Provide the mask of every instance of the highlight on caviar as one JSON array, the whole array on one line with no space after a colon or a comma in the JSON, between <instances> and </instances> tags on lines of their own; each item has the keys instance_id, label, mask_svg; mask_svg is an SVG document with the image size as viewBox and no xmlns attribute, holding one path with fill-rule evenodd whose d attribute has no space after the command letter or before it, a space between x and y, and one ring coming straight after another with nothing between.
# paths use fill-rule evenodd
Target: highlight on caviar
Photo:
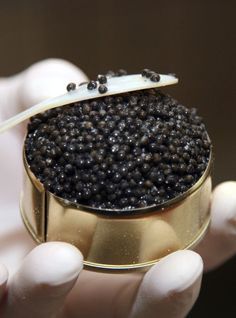
<instances>
[{"instance_id":1,"label":"highlight on caviar","mask_svg":"<svg viewBox=\"0 0 236 318\"><path fill-rule=\"evenodd\" d=\"M26 158L31 170L47 190L59 197L68 201L72 204L84 205L103 210L112 209L120 211L129 209L130 213L135 209L159 205L179 196L191 188L201 177L206 169L210 159L211 143L202 119L195 108L189 109L169 95L157 88L134 90L114 95L102 96L109 91L109 78L120 77L128 75L124 69L117 72L110 71L105 75L98 75L97 79L89 82L80 83L78 87L86 85L88 92L97 90L100 96L95 98L73 103L45 111L31 118L28 127L28 131L25 142L25 150ZM160 75L145 68L140 74L144 79L156 83L160 81ZM69 83L66 89L69 93L77 88L76 83Z\"/></svg>"}]
</instances>

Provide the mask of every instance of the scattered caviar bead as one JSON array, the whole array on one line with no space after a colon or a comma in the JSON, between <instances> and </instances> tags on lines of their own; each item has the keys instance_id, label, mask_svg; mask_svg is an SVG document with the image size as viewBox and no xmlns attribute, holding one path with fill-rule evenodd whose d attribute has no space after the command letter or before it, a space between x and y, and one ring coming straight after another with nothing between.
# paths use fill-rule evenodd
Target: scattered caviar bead
<instances>
[{"instance_id":1,"label":"scattered caviar bead","mask_svg":"<svg viewBox=\"0 0 236 318\"><path fill-rule=\"evenodd\" d=\"M154 73L154 72L150 70L149 69L146 73L145 77L150 78Z\"/></svg>"},{"instance_id":2,"label":"scattered caviar bead","mask_svg":"<svg viewBox=\"0 0 236 318\"><path fill-rule=\"evenodd\" d=\"M132 209L146 207L155 204L160 204L177 196L186 191L195 184L205 171L209 160L211 145L204 125L196 110L188 109L169 96L156 89L128 93L112 96L102 96L97 99L83 101L50 110L31 118L25 143L26 157L31 169L47 190L73 204L83 204L101 209L128 209L132 214ZM149 78L157 74L149 70L143 70L143 75ZM98 86L107 89L103 83Z\"/></svg>"},{"instance_id":3,"label":"scattered caviar bead","mask_svg":"<svg viewBox=\"0 0 236 318\"><path fill-rule=\"evenodd\" d=\"M106 93L108 89L107 86L103 85L102 83L100 86L99 84L98 90L100 94L102 94Z\"/></svg>"},{"instance_id":4,"label":"scattered caviar bead","mask_svg":"<svg viewBox=\"0 0 236 318\"><path fill-rule=\"evenodd\" d=\"M150 70L148 69L144 69L141 71L141 75L144 77L146 77L149 72L150 74Z\"/></svg>"},{"instance_id":5,"label":"scattered caviar bead","mask_svg":"<svg viewBox=\"0 0 236 318\"><path fill-rule=\"evenodd\" d=\"M155 73L151 75L150 80L153 82L159 82L160 80L160 75Z\"/></svg>"},{"instance_id":6,"label":"scattered caviar bead","mask_svg":"<svg viewBox=\"0 0 236 318\"><path fill-rule=\"evenodd\" d=\"M97 88L97 82L95 81L90 81L89 83L88 81L87 88L89 90L93 90Z\"/></svg>"},{"instance_id":7,"label":"scattered caviar bead","mask_svg":"<svg viewBox=\"0 0 236 318\"><path fill-rule=\"evenodd\" d=\"M76 84L74 83L70 83L66 86L67 92L74 91L76 88Z\"/></svg>"},{"instance_id":8,"label":"scattered caviar bead","mask_svg":"<svg viewBox=\"0 0 236 318\"><path fill-rule=\"evenodd\" d=\"M69 83L67 86L67 90L68 92L76 89L76 84L74 83Z\"/></svg>"},{"instance_id":9,"label":"scattered caviar bead","mask_svg":"<svg viewBox=\"0 0 236 318\"><path fill-rule=\"evenodd\" d=\"M107 82L107 77L104 75L99 75L98 74L97 79L100 84L106 84Z\"/></svg>"}]
</instances>

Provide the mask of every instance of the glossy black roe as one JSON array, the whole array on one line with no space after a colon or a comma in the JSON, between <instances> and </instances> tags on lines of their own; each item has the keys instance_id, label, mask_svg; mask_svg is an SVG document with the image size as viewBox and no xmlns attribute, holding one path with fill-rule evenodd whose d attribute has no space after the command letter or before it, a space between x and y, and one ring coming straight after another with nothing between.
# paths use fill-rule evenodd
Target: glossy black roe
<instances>
[{"instance_id":1,"label":"glossy black roe","mask_svg":"<svg viewBox=\"0 0 236 318\"><path fill-rule=\"evenodd\" d=\"M71 84L70 82L67 86L67 90L68 92L76 89L76 84L71 82Z\"/></svg>"},{"instance_id":2,"label":"glossy black roe","mask_svg":"<svg viewBox=\"0 0 236 318\"><path fill-rule=\"evenodd\" d=\"M144 69L141 71L141 75L144 77L146 77L148 73L152 72L149 70L151 69L146 69L148 68Z\"/></svg>"},{"instance_id":3,"label":"glossy black roe","mask_svg":"<svg viewBox=\"0 0 236 318\"><path fill-rule=\"evenodd\" d=\"M159 82L160 80L160 75L155 73L151 75L150 80L154 82Z\"/></svg>"},{"instance_id":4,"label":"glossy black roe","mask_svg":"<svg viewBox=\"0 0 236 318\"><path fill-rule=\"evenodd\" d=\"M89 90L93 90L97 88L97 82L95 81L90 81L87 85L87 89Z\"/></svg>"},{"instance_id":5,"label":"glossy black roe","mask_svg":"<svg viewBox=\"0 0 236 318\"><path fill-rule=\"evenodd\" d=\"M155 89L152 89L99 98L76 103L47 111L32 118L28 126L28 133L25 144L26 157L31 169L36 176L44 185L47 190L73 203L77 203L104 209L129 209L132 214L132 209L160 204L181 194L193 186L205 171L209 160L211 145L204 125L201 118L197 114L196 109L188 109L169 96ZM146 73L153 75L153 71L145 70Z\"/></svg>"},{"instance_id":6,"label":"glossy black roe","mask_svg":"<svg viewBox=\"0 0 236 318\"><path fill-rule=\"evenodd\" d=\"M86 81L82 82L81 81L78 85L78 86L82 86L86 84L88 84L88 82Z\"/></svg>"},{"instance_id":7,"label":"glossy black roe","mask_svg":"<svg viewBox=\"0 0 236 318\"><path fill-rule=\"evenodd\" d=\"M98 74L97 79L100 84L106 84L107 82L107 77L104 75L99 75Z\"/></svg>"},{"instance_id":8,"label":"glossy black roe","mask_svg":"<svg viewBox=\"0 0 236 318\"><path fill-rule=\"evenodd\" d=\"M160 80L160 75L157 73L146 68L145 70L144 68L141 72L142 77L151 78L149 79L153 82L159 82Z\"/></svg>"},{"instance_id":9,"label":"glossy black roe","mask_svg":"<svg viewBox=\"0 0 236 318\"><path fill-rule=\"evenodd\" d=\"M102 94L106 93L108 89L107 86L104 85L104 84L100 84L102 85L99 85L98 90L100 94Z\"/></svg>"}]
</instances>

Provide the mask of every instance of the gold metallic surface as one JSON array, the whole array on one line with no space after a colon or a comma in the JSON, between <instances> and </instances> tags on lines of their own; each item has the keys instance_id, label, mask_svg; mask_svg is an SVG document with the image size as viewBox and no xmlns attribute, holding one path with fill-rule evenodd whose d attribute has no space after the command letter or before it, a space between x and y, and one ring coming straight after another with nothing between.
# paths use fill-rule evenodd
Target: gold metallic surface
<instances>
[{"instance_id":1,"label":"gold metallic surface","mask_svg":"<svg viewBox=\"0 0 236 318\"><path fill-rule=\"evenodd\" d=\"M84 264L91 269L104 270L113 269L117 270L130 269L143 269L155 263L162 257L179 249L192 248L203 236L208 226L210 219L209 213L211 192L211 157L207 168L203 175L194 186L182 195L161 205L144 209L136 209L134 214L122 216L118 215L111 215L105 210L101 211L83 206L74 207L44 189L42 185L31 172L24 155L25 181L21 201L21 214L26 227L34 239L39 243L49 241L62 241L70 243L78 247L84 256Z\"/></svg>"},{"instance_id":2,"label":"gold metallic surface","mask_svg":"<svg viewBox=\"0 0 236 318\"><path fill-rule=\"evenodd\" d=\"M27 227L31 234L35 236L39 242L45 242L45 191L43 186L36 178L29 168L27 170L25 165L25 170L23 182L23 187L24 191L21 195L20 208L23 213L23 217L24 223L27 223ZM24 165L25 163L25 157L24 159Z\"/></svg>"}]
</instances>

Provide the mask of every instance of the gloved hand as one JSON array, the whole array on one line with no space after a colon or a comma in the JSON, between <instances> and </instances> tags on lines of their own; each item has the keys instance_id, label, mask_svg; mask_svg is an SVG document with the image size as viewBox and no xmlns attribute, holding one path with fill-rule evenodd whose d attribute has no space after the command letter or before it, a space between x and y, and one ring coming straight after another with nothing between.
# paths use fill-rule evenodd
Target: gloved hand
<instances>
[{"instance_id":1,"label":"gloved hand","mask_svg":"<svg viewBox=\"0 0 236 318\"><path fill-rule=\"evenodd\" d=\"M198 253L191 251L178 251L164 258L144 275L140 273L110 274L91 272L82 269L82 254L74 247L66 243L53 242L42 244L36 247L24 227L20 218L18 205L22 167L21 166L22 134L17 127L0 136L1 157L0 174L0 247L0 271L0 317L5 318L67 318L73 317L134 318L150 318L159 317L177 318L186 316L198 297L203 269L203 257L205 269L209 270L222 264L236 252L236 182L229 182L222 184L215 189L212 198L212 220L209 232L197 248ZM77 68L64 60L47 60L34 65L24 72L16 76L0 80L0 121L46 98L63 93L68 82L83 82L87 77Z\"/></svg>"}]
</instances>

